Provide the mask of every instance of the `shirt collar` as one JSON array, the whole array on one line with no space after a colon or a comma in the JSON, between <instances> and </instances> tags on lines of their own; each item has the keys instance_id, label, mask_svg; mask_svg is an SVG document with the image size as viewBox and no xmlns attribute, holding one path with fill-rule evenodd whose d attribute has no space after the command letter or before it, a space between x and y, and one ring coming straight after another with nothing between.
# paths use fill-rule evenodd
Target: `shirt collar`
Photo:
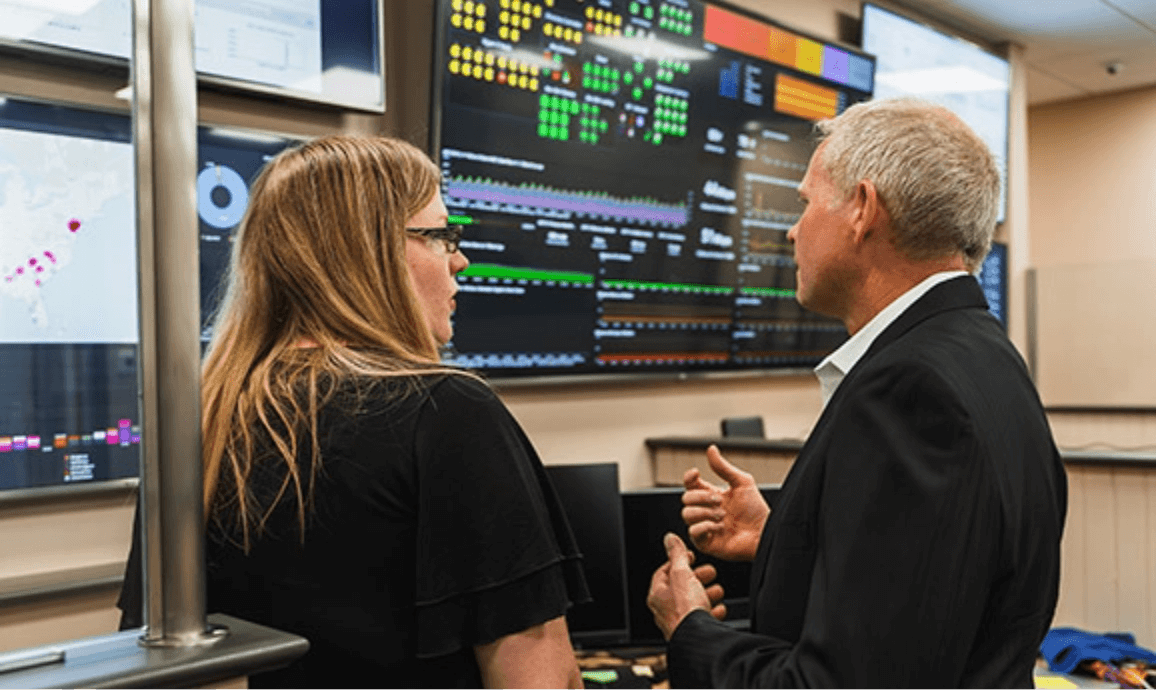
<instances>
[{"instance_id":1,"label":"shirt collar","mask_svg":"<svg viewBox=\"0 0 1156 690\"><path fill-rule=\"evenodd\" d=\"M824 408L844 378L867 351L876 338L908 308L933 287L948 280L969 274L965 271L946 271L931 275L893 301L872 318L868 323L813 369L819 382Z\"/></svg>"}]
</instances>

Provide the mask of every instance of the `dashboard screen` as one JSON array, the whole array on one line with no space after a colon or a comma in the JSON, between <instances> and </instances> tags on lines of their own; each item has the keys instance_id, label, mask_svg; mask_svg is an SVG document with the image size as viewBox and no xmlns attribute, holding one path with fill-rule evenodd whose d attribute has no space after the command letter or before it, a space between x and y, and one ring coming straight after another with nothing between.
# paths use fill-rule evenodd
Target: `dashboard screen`
<instances>
[{"instance_id":1,"label":"dashboard screen","mask_svg":"<svg viewBox=\"0 0 1156 690\"><path fill-rule=\"evenodd\" d=\"M380 0L197 0L195 4L195 65L202 80L379 112L384 109ZM43 0L0 0L0 12L6 19L0 26L0 42L22 49L123 62L129 58L132 41L132 0L65 0L50 3Z\"/></svg>"},{"instance_id":2,"label":"dashboard screen","mask_svg":"<svg viewBox=\"0 0 1156 690\"><path fill-rule=\"evenodd\" d=\"M443 0L439 3L433 141L443 176L443 195L453 221L467 225L462 247L472 264L459 278L455 333L446 359L499 376L812 367L847 337L841 323L801 309L795 299L795 264L786 234L802 211L796 192L814 147L813 121L833 116L872 94L874 59L854 50L822 42L735 9L691 0Z\"/></svg>"}]
</instances>

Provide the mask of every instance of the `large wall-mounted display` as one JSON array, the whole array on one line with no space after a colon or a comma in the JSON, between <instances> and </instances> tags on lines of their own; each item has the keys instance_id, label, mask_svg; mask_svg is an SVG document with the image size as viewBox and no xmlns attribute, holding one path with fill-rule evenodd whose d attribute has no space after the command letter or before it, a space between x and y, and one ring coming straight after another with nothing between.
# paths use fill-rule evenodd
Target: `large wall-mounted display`
<instances>
[{"instance_id":1,"label":"large wall-mounted display","mask_svg":"<svg viewBox=\"0 0 1156 690\"><path fill-rule=\"evenodd\" d=\"M197 0L195 7L195 59L200 81L375 112L384 111L382 0ZM69 2L45 2L41 0L0 0L0 45L17 50L56 54L63 57L126 64L131 48L131 0L77 0Z\"/></svg>"},{"instance_id":2,"label":"large wall-mounted display","mask_svg":"<svg viewBox=\"0 0 1156 690\"><path fill-rule=\"evenodd\" d=\"M15 489L135 476L138 471L140 434L137 385L138 318L133 160L129 117L0 97L0 277L0 489Z\"/></svg>"},{"instance_id":3,"label":"large wall-mounted display","mask_svg":"<svg viewBox=\"0 0 1156 690\"><path fill-rule=\"evenodd\" d=\"M1006 212L1006 195L1010 76L1008 61L976 45L870 3L863 5L862 48L877 57L875 97L910 96L937 103L953 111L977 132L994 154L1000 169L1002 188L999 221L1003 222Z\"/></svg>"},{"instance_id":4,"label":"large wall-mounted display","mask_svg":"<svg viewBox=\"0 0 1156 690\"><path fill-rule=\"evenodd\" d=\"M139 469L140 418L138 404L137 359L138 328L135 206L130 117L123 114L0 96L0 402L0 490L47 487L136 476ZM208 340L208 319L219 297L233 234L247 206L249 184L269 158L298 140L289 137L236 129L198 128L200 170L197 180L200 244L203 339Z\"/></svg>"},{"instance_id":5,"label":"large wall-mounted display","mask_svg":"<svg viewBox=\"0 0 1156 690\"><path fill-rule=\"evenodd\" d=\"M498 376L790 368L813 366L847 337L841 323L802 310L795 300L793 250L785 236L802 210L796 193L813 148L813 120L831 117L872 94L874 59L851 49L819 41L733 8L690 0L445 0L439 1L433 138L452 222L469 224L461 247L473 264L462 274L450 360Z\"/></svg>"}]
</instances>

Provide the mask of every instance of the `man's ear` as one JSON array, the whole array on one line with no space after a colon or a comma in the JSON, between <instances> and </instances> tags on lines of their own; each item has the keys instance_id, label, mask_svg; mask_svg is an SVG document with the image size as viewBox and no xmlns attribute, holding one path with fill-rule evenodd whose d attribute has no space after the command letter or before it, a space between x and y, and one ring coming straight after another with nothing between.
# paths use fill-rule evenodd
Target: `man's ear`
<instances>
[{"instance_id":1,"label":"man's ear","mask_svg":"<svg viewBox=\"0 0 1156 690\"><path fill-rule=\"evenodd\" d=\"M849 210L851 223L857 240L862 241L877 232L889 227L890 221L889 215L872 181L868 180L862 180L857 184L853 193Z\"/></svg>"}]
</instances>

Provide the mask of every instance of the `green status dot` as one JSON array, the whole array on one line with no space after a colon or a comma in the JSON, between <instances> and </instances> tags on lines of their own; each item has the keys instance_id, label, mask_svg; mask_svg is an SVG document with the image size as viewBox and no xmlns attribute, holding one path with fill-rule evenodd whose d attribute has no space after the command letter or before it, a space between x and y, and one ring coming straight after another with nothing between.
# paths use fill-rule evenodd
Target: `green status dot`
<instances>
[{"instance_id":1,"label":"green status dot","mask_svg":"<svg viewBox=\"0 0 1156 690\"><path fill-rule=\"evenodd\" d=\"M629 8L630 14L638 14L640 7L638 2L631 2Z\"/></svg>"},{"instance_id":2,"label":"green status dot","mask_svg":"<svg viewBox=\"0 0 1156 690\"><path fill-rule=\"evenodd\" d=\"M550 128L546 123L540 123L538 127L538 135L541 137L545 137L549 136Z\"/></svg>"},{"instance_id":3,"label":"green status dot","mask_svg":"<svg viewBox=\"0 0 1156 690\"><path fill-rule=\"evenodd\" d=\"M644 18L648 19L653 19L654 11L652 7L648 6L643 9Z\"/></svg>"},{"instance_id":4,"label":"green status dot","mask_svg":"<svg viewBox=\"0 0 1156 690\"><path fill-rule=\"evenodd\" d=\"M632 91L632 95L635 100L637 100L641 98L643 94L642 88L635 86Z\"/></svg>"},{"instance_id":5,"label":"green status dot","mask_svg":"<svg viewBox=\"0 0 1156 690\"><path fill-rule=\"evenodd\" d=\"M645 88L649 89L653 87L653 81L650 77L646 77L644 80L643 84Z\"/></svg>"}]
</instances>

